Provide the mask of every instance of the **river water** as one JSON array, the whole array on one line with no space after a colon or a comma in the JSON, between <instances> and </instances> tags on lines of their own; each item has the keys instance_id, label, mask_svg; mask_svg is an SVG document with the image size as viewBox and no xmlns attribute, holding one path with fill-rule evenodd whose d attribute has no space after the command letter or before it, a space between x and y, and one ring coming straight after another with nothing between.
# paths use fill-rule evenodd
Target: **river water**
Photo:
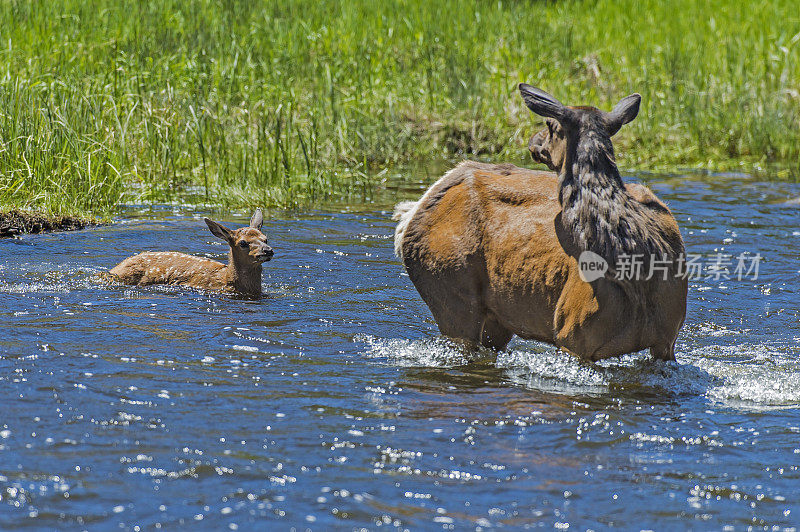
<instances>
[{"instance_id":1,"label":"river water","mask_svg":"<svg viewBox=\"0 0 800 532\"><path fill-rule=\"evenodd\" d=\"M202 211L186 207L129 207L111 226L0 241L0 383L6 395L0 407L0 529L204 527L214 529L312 528L444 528L537 527L566 529L785 528L800 524L800 186L735 176L644 176L656 193L669 202L683 230L688 250L710 260L716 254L760 253L759 278L726 279L708 275L691 282L687 321L678 340L677 363L654 362L639 354L588 366L543 344L515 339L494 363L482 353L470 356L440 338L428 311L392 253L390 204L420 194L422 184L391 191L378 203L302 213L271 212L263 226L277 255L265 266L263 299L246 300L177 287L111 287L95 282L95 274L142 250L174 250L223 259L226 248L205 229ZM245 224L250 213L221 217L231 225Z\"/></svg>"}]
</instances>

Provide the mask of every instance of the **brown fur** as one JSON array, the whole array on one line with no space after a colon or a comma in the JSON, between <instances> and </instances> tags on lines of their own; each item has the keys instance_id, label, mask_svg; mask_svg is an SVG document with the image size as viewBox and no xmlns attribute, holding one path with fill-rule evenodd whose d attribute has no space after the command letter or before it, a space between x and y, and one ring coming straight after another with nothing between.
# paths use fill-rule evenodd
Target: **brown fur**
<instances>
[{"instance_id":1,"label":"brown fur","mask_svg":"<svg viewBox=\"0 0 800 532\"><path fill-rule=\"evenodd\" d=\"M233 231L211 220L205 220L213 234L225 240L230 245L228 265L210 259L174 252L146 252L127 258L108 272L121 283L136 285L167 284L178 284L206 290L234 292L249 296L261 296L262 263L271 259L273 252L267 244L267 237L260 231L262 216L259 208L252 218L250 227L241 228Z\"/></svg>"},{"instance_id":2,"label":"brown fur","mask_svg":"<svg viewBox=\"0 0 800 532\"><path fill-rule=\"evenodd\" d=\"M655 357L674 361L674 343L685 316L687 280L670 276L665 282L659 275L648 281L617 281L612 274L587 284L580 278L577 258L582 250L571 225L562 220L564 183L576 159L568 157L561 161L560 175L503 165L465 161L433 185L417 204L400 205L395 217L401 220L396 233L396 243L410 277L432 313L443 334L473 344L502 350L514 335L551 343L587 360L597 360L649 348ZM667 207L645 186L613 184L613 172L593 177L577 164L575 169L585 180L576 182L579 188L595 186L592 179L614 189L614 208L632 224L641 218L649 229L658 232L654 241L673 257L684 252L679 229Z\"/></svg>"}]
</instances>

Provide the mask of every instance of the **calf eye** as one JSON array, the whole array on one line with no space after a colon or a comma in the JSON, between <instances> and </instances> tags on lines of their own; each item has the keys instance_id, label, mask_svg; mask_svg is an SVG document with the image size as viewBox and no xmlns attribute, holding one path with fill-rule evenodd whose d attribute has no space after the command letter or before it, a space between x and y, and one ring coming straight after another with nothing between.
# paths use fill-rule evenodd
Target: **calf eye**
<instances>
[{"instance_id":1,"label":"calf eye","mask_svg":"<svg viewBox=\"0 0 800 532\"><path fill-rule=\"evenodd\" d=\"M248 242L246 241L240 241L239 243L239 247L244 248L242 249L247 249L249 246Z\"/></svg>"}]
</instances>

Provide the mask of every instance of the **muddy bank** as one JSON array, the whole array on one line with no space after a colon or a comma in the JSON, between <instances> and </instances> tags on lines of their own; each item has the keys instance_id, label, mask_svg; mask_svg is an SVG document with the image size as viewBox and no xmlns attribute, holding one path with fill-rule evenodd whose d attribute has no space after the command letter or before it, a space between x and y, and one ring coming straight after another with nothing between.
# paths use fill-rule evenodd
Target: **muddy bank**
<instances>
[{"instance_id":1,"label":"muddy bank","mask_svg":"<svg viewBox=\"0 0 800 532\"><path fill-rule=\"evenodd\" d=\"M25 233L39 233L53 231L65 231L82 229L91 225L96 225L96 222L85 218L70 216L49 215L41 213L29 212L17 209L13 209L9 211L0 212L0 238L9 237Z\"/></svg>"}]
</instances>

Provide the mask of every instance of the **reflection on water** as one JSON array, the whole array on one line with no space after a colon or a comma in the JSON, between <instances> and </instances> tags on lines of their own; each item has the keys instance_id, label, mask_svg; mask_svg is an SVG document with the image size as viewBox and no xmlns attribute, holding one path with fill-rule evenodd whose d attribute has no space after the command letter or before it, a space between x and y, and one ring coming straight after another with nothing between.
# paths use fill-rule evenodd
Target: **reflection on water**
<instances>
[{"instance_id":1,"label":"reflection on water","mask_svg":"<svg viewBox=\"0 0 800 532\"><path fill-rule=\"evenodd\" d=\"M494 362L489 352L470 353L437 336L435 325L392 252L389 210L392 201L337 213L273 214L264 226L277 253L264 272L265 297L254 302L177 287L136 288L103 284L95 275L141 250L173 250L222 258L226 252L191 209L130 209L119 224L68 234L41 235L0 241L0 381L6 392L0 416L0 528L167 527L199 525L215 529L256 529L272 521L282 527L438 527L657 528L787 527L796 525L800 509L800 322L798 312L800 280L798 186L722 176L708 182L679 176L650 178L651 187L674 209L692 253L762 253L761 276L756 281L695 281L691 287L688 319L679 340L676 364L633 355L589 366L540 343L515 340ZM246 223L247 213L227 221Z\"/></svg>"}]
</instances>

